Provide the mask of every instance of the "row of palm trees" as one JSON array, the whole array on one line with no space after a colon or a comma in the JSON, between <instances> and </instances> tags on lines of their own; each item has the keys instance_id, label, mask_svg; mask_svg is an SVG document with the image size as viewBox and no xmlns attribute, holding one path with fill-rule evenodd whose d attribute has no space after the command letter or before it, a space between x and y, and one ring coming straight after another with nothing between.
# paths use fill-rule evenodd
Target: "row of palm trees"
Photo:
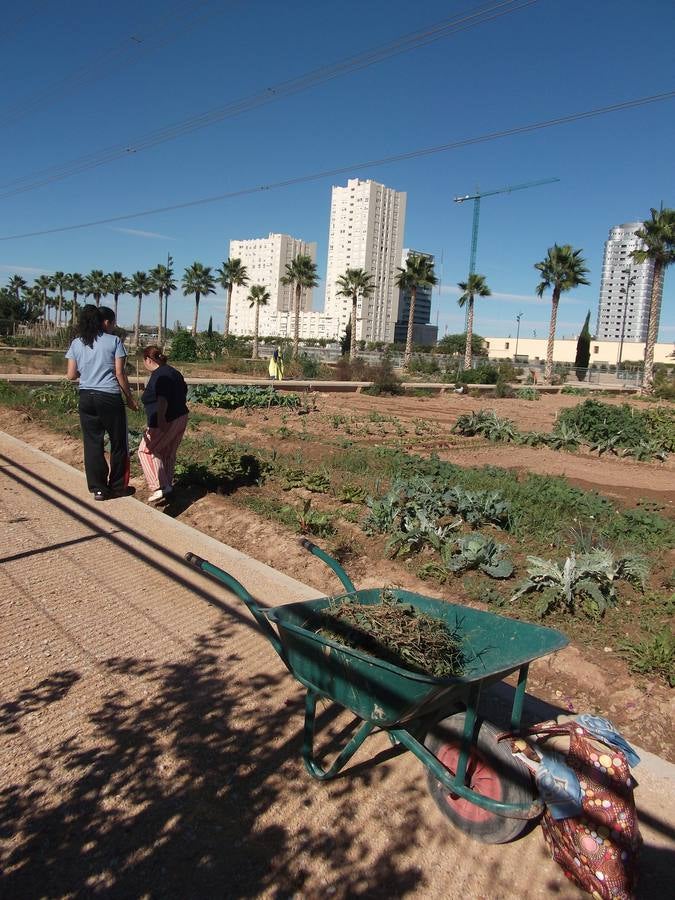
<instances>
[{"instance_id":1,"label":"row of palm trees","mask_svg":"<svg viewBox=\"0 0 675 900\"><path fill-rule=\"evenodd\" d=\"M159 264L148 272L137 271L129 279L119 272L107 274L97 269L85 276L60 272L39 276L30 289L22 276L12 275L8 287L19 299L23 290L28 300L43 308L46 322L50 306L57 309L54 325L60 328L66 307L64 290L72 293L71 322L76 314L78 297L90 295L99 306L102 297L113 295L116 316L119 296L126 293L137 298L134 340L138 346L143 298L154 292L158 293L158 343L162 344L169 297L177 288L171 256L165 265ZM651 209L651 217L637 233L645 248L632 252L636 261L654 260L654 273L645 354L644 385L647 392L653 389L654 349L658 333L664 271L675 259L675 209ZM534 267L541 276L535 291L540 298L551 289L551 312L544 379L549 384L553 374L553 352L559 302L562 294L581 285L587 285L589 272L580 251L567 244L554 244ZM215 270L196 261L186 268L181 282L183 296L194 296L193 334L197 332L200 298L214 294L217 283L227 291L223 336L228 337L233 287L249 285L247 268L239 258L230 258ZM438 284L432 259L423 254L409 254L404 268L399 268L395 280L397 286L411 294L403 367L408 367L412 356L414 321L417 290ZM299 356L299 324L302 293L319 285L316 265L308 255L297 255L286 267L281 283L291 287L293 296L293 355ZM352 299L350 357L356 354L356 328L358 303L372 296L376 287L374 277L362 268L349 268L337 280L338 295ZM472 272L466 281L457 283L461 291L458 301L460 307L468 306L465 354L465 368L471 366L475 298L492 295L484 275ZM247 299L255 314L253 357L258 358L259 309L268 303L270 294L265 285L254 284L250 286ZM49 297L49 291L56 292L56 297Z\"/></svg>"},{"instance_id":2,"label":"row of palm trees","mask_svg":"<svg viewBox=\"0 0 675 900\"><path fill-rule=\"evenodd\" d=\"M117 318L119 297L127 293L137 299L134 340L138 345L142 302L143 298L157 291L158 298L158 342L162 343L166 325L168 300L177 287L173 267L173 259L169 256L166 264L159 264L147 272L139 271L128 277L120 272L105 273L101 270L93 270L88 274L56 272L52 275L40 275L30 287L21 275L12 275L7 287L17 300L23 300L40 313L46 323L59 328L76 319L79 298L92 297L96 306L101 306L101 299L111 295L114 299L114 313ZM184 296L195 295L195 308L192 331L196 332L198 319L199 303L202 296L215 293L216 282L228 292L224 334L228 335L232 292L235 285L247 284L246 268L239 259L228 259L213 273L212 269L196 261L185 269L181 284ZM56 310L52 321L49 314L50 309ZM71 294L70 300L65 296L66 292Z\"/></svg>"}]
</instances>

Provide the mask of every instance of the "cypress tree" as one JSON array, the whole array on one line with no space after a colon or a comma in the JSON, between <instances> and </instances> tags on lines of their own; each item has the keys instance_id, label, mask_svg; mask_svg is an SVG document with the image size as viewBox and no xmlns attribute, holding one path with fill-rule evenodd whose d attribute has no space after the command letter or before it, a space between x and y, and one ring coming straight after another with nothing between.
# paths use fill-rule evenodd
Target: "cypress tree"
<instances>
[{"instance_id":1,"label":"cypress tree","mask_svg":"<svg viewBox=\"0 0 675 900\"><path fill-rule=\"evenodd\" d=\"M589 328L590 314L590 309L585 319L583 327L579 335L577 343L575 362L574 364L578 381L585 381L590 360L590 348L591 336Z\"/></svg>"},{"instance_id":2,"label":"cypress tree","mask_svg":"<svg viewBox=\"0 0 675 900\"><path fill-rule=\"evenodd\" d=\"M209 339L212 338L213 334L213 330L212 315L209 319L207 333Z\"/></svg>"}]
</instances>

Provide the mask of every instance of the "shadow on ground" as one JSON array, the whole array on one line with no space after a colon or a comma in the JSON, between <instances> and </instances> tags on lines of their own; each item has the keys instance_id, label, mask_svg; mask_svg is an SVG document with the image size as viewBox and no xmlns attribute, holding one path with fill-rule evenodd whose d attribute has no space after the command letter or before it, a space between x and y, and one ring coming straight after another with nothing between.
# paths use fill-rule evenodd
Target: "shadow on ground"
<instances>
[{"instance_id":1,"label":"shadow on ground","mask_svg":"<svg viewBox=\"0 0 675 900\"><path fill-rule=\"evenodd\" d=\"M301 699L270 703L271 714L261 715L282 676L258 675L253 681L237 677L237 658L230 656L224 667L222 653L232 626L223 620L208 636L202 636L184 662L166 665L147 659L108 659L112 688L95 711L88 712L86 727L76 730L47 752L38 753L30 772L0 793L0 839L3 843L1 895L14 898L75 896L252 897L270 891L276 898L302 892L310 873L297 859L325 868L325 889L334 896L352 892L362 895L401 896L414 889L422 876L417 868L398 862L420 825L419 812L408 812L398 845L362 864L351 859L356 841L362 854L368 847L352 816L352 786L345 780L333 797L334 830L311 829L313 794L307 777L299 773ZM77 672L60 672L0 708L0 733L16 733L22 718L69 695L69 703L76 702ZM266 812L283 800L284 806L308 812L287 825L265 822ZM118 688L126 681L141 681L152 697L139 701L137 692ZM372 768L357 777L361 785L373 777Z\"/></svg>"}]
</instances>

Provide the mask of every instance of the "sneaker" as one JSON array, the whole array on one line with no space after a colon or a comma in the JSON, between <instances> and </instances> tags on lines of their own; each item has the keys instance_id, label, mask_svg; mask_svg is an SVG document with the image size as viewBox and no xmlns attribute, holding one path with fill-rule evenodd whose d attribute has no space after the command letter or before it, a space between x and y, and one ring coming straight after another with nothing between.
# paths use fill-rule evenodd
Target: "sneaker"
<instances>
[{"instance_id":1,"label":"sneaker","mask_svg":"<svg viewBox=\"0 0 675 900\"><path fill-rule=\"evenodd\" d=\"M136 493L136 489L132 486L128 486L123 488L115 489L111 489L109 494L110 498L119 498L123 497L132 496Z\"/></svg>"},{"instance_id":2,"label":"sneaker","mask_svg":"<svg viewBox=\"0 0 675 900\"><path fill-rule=\"evenodd\" d=\"M107 491L101 490L96 490L92 492L94 500L99 501L104 501L108 499L109 495Z\"/></svg>"},{"instance_id":3,"label":"sneaker","mask_svg":"<svg viewBox=\"0 0 675 900\"><path fill-rule=\"evenodd\" d=\"M152 493L148 498L148 503L156 503L164 499L165 495L164 490L160 488Z\"/></svg>"}]
</instances>

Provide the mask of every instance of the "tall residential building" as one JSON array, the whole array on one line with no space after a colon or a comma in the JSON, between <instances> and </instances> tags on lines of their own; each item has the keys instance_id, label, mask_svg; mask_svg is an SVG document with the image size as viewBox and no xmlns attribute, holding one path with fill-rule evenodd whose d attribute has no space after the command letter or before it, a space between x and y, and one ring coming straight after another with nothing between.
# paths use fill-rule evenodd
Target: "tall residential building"
<instances>
[{"instance_id":1,"label":"tall residential building","mask_svg":"<svg viewBox=\"0 0 675 900\"><path fill-rule=\"evenodd\" d=\"M251 285L260 284L267 288L271 296L267 306L260 308L260 334L267 334L266 320L274 313L293 311L293 288L289 285L283 285L281 281L286 271L286 265L299 255L307 255L316 263L317 245L288 235L271 233L268 238L257 238L246 240L234 240L230 242L229 253L230 258L239 258L246 267L249 280L247 286L234 286L230 316L230 329L233 334L243 335L252 334L254 329L255 310L251 308L247 299ZM312 291L304 292L301 298L301 311L312 310Z\"/></svg>"},{"instance_id":2,"label":"tall residential building","mask_svg":"<svg viewBox=\"0 0 675 900\"><path fill-rule=\"evenodd\" d=\"M611 228L605 247L596 333L597 340L621 340L623 331L623 341L637 342L646 341L650 301L654 272L654 263L650 260L638 264L631 255L633 250L641 249L645 246L634 233L643 227L643 222L625 223ZM629 286L628 278L635 279Z\"/></svg>"},{"instance_id":3,"label":"tall residential building","mask_svg":"<svg viewBox=\"0 0 675 900\"><path fill-rule=\"evenodd\" d=\"M430 325L433 286L421 286L417 289L413 322L413 343L418 345L431 346L437 342L438 327ZM399 307L395 326L394 341L399 344L405 344L407 337L407 332L410 308L411 294L409 289L400 289L399 298ZM434 255L425 251L404 249L402 253L400 267L405 269L407 261L410 255L422 256L434 263Z\"/></svg>"},{"instance_id":4,"label":"tall residential building","mask_svg":"<svg viewBox=\"0 0 675 900\"><path fill-rule=\"evenodd\" d=\"M371 297L358 302L356 332L357 339L392 342L398 312L399 288L394 284L402 253L407 195L370 180L349 179L346 187L333 186L332 193L324 314L331 317L337 329L335 336L341 337L349 321L352 303L350 298L337 295L337 280L349 268L362 268L374 277L375 289Z\"/></svg>"}]
</instances>

